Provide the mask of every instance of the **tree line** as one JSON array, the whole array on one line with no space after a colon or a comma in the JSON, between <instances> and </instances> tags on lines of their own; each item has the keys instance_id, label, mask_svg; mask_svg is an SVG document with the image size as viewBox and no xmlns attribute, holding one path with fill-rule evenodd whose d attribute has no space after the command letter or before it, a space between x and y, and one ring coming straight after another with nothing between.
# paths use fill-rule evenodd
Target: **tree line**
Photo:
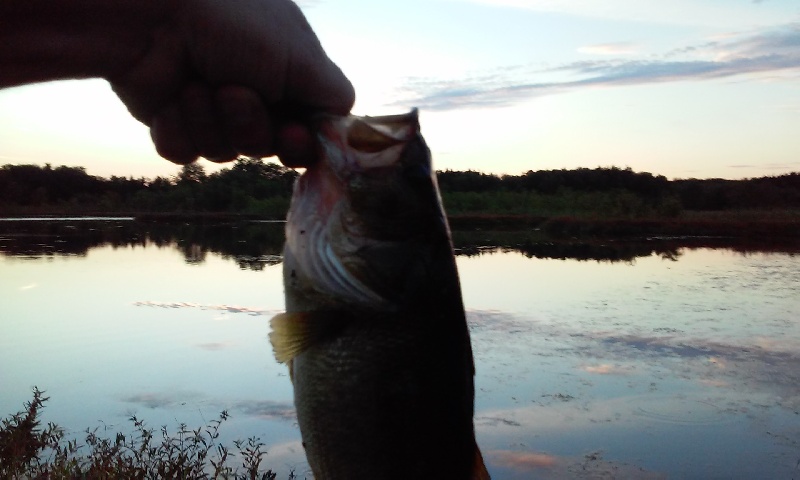
<instances>
[{"instance_id":1,"label":"tree line","mask_svg":"<svg viewBox=\"0 0 800 480\"><path fill-rule=\"evenodd\" d=\"M653 217L674 217L685 211L763 209L800 209L800 173L738 180L712 179L691 179L669 180L664 176L614 167L529 171L520 175L496 175L473 171L438 171L437 175L446 209L451 214L521 214L549 216L583 214L636 218ZM197 163L184 166L175 177L138 178L114 176L107 178L90 175L82 167L22 165L5 165L0 168L0 214L175 213L245 213L270 218L284 218L297 172L281 165L243 156L228 168L209 174Z\"/></svg>"},{"instance_id":2,"label":"tree line","mask_svg":"<svg viewBox=\"0 0 800 480\"><path fill-rule=\"evenodd\" d=\"M520 201L531 199L549 205L551 209L565 210L596 207L603 211L640 216L652 215L673 216L684 210L697 211L716 211L754 209L800 209L800 173L796 172L779 176L769 176L739 180L711 179L686 179L668 180L665 176L614 167L529 171L521 175L495 175L472 171L438 171L438 180L444 196L454 199L448 207L460 208L459 201L469 200L469 194L489 192ZM514 209L514 203L510 203L507 208Z\"/></svg>"},{"instance_id":3,"label":"tree line","mask_svg":"<svg viewBox=\"0 0 800 480\"><path fill-rule=\"evenodd\" d=\"M185 165L176 176L170 178L159 176L154 179L111 176L107 178L89 175L83 167L20 165L5 165L0 168L0 212L15 213L71 213L75 214L96 213L165 213L210 212L251 213L273 218L282 218L288 208L293 183L298 173L279 164L266 162L260 159L241 157L230 167L208 175L199 163Z\"/></svg>"}]
</instances>

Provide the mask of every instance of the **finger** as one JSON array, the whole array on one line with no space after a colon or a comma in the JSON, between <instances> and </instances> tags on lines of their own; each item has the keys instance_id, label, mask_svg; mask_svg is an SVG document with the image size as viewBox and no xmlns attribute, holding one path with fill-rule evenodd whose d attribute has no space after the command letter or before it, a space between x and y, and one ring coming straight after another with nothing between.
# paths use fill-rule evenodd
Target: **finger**
<instances>
[{"instance_id":1,"label":"finger","mask_svg":"<svg viewBox=\"0 0 800 480\"><path fill-rule=\"evenodd\" d=\"M125 104L131 114L138 120L148 126L152 126L154 118L178 93L188 74L187 63L183 61L185 48L182 40L173 29L165 28L155 30L150 47L132 68L108 78L113 90Z\"/></svg>"},{"instance_id":2,"label":"finger","mask_svg":"<svg viewBox=\"0 0 800 480\"><path fill-rule=\"evenodd\" d=\"M285 166L292 168L307 167L313 164L318 160L319 154L317 149L316 140L314 136L307 126L298 122L287 122L278 128L276 136L276 148L278 157Z\"/></svg>"},{"instance_id":3,"label":"finger","mask_svg":"<svg viewBox=\"0 0 800 480\"><path fill-rule=\"evenodd\" d=\"M210 88L201 84L193 84L184 88L181 94L181 112L184 120L187 133L194 145L195 151L201 156L214 161L230 161L237 157L237 154L223 134L223 127L214 104L212 92Z\"/></svg>"},{"instance_id":4,"label":"finger","mask_svg":"<svg viewBox=\"0 0 800 480\"><path fill-rule=\"evenodd\" d=\"M345 115L349 113L355 101L355 91L352 84L333 61L328 58L320 46L318 49L309 49L301 51L293 60L288 74L287 89L287 98L290 102L305 105L331 113Z\"/></svg>"},{"instance_id":5,"label":"finger","mask_svg":"<svg viewBox=\"0 0 800 480\"><path fill-rule=\"evenodd\" d=\"M216 107L221 114L223 126L228 140L234 149L241 154L257 157L269 156L275 154L274 143L273 123L261 98L256 91L247 87L233 85L218 88L215 95Z\"/></svg>"},{"instance_id":6,"label":"finger","mask_svg":"<svg viewBox=\"0 0 800 480\"><path fill-rule=\"evenodd\" d=\"M150 133L157 152L166 159L178 164L184 165L193 162L197 157L194 145L183 124L183 118L177 104L170 104L153 117Z\"/></svg>"},{"instance_id":7,"label":"finger","mask_svg":"<svg viewBox=\"0 0 800 480\"><path fill-rule=\"evenodd\" d=\"M287 14L287 18L294 18L294 22L287 23L296 27L292 34L296 41L288 44L289 49L286 74L282 101L291 104L297 104L342 115L349 113L355 101L355 92L353 86L337 65L328 57L298 6L292 2L285 2L285 7L292 10Z\"/></svg>"}]
</instances>

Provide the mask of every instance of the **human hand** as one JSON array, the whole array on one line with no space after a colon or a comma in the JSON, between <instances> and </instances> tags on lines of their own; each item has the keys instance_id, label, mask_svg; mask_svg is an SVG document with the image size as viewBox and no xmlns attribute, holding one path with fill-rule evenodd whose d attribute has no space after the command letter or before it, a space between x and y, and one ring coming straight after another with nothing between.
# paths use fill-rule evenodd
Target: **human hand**
<instances>
[{"instance_id":1,"label":"human hand","mask_svg":"<svg viewBox=\"0 0 800 480\"><path fill-rule=\"evenodd\" d=\"M304 166L314 162L316 154L312 134L303 121L311 112L318 111L347 114L355 101L353 87L336 65L329 59L298 7L289 0L178 0L170 22L158 28L149 46L137 62L128 69L110 76L108 80L134 117L150 127L152 139L159 154L178 164L190 163L200 156L213 161L229 161L241 155L261 157L277 154L286 166Z\"/></svg>"}]
</instances>

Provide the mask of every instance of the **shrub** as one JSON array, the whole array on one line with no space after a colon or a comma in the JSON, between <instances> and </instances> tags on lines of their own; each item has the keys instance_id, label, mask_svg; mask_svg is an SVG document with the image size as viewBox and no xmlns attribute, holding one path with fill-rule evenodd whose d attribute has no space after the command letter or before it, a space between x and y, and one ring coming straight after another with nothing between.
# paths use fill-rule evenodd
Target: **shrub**
<instances>
[{"instance_id":1,"label":"shrub","mask_svg":"<svg viewBox=\"0 0 800 480\"><path fill-rule=\"evenodd\" d=\"M67 440L63 429L51 422L43 429L38 416L48 398L35 386L32 400L25 403L25 409L0 421L0 478L43 478L54 479L69 478L196 479L217 478L275 480L277 476L273 471L263 468L264 444L257 437L234 441L234 450L218 442L220 425L230 417L226 411L221 412L220 417L203 427L192 430L182 423L173 435L165 426L160 429L160 435L134 416L130 418L135 432L128 436L119 432L112 438L97 436L97 429L85 430L85 444L79 444L77 439ZM231 461L238 456L242 467L231 467ZM297 479L294 473L289 472L289 480Z\"/></svg>"}]
</instances>

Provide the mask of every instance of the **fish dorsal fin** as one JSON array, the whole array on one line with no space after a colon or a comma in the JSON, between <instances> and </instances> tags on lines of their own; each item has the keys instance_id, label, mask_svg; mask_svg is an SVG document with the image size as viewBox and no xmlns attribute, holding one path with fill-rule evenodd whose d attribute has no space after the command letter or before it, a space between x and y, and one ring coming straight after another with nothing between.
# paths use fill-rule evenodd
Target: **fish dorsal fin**
<instances>
[{"instance_id":1,"label":"fish dorsal fin","mask_svg":"<svg viewBox=\"0 0 800 480\"><path fill-rule=\"evenodd\" d=\"M475 446L474 464L472 474L470 480L491 480L491 477L484 463L483 458L477 444Z\"/></svg>"},{"instance_id":2,"label":"fish dorsal fin","mask_svg":"<svg viewBox=\"0 0 800 480\"><path fill-rule=\"evenodd\" d=\"M341 315L334 312L285 312L274 316L270 322L272 331L269 335L276 360L280 363L286 363L310 347L333 336L342 326L344 321Z\"/></svg>"}]
</instances>

